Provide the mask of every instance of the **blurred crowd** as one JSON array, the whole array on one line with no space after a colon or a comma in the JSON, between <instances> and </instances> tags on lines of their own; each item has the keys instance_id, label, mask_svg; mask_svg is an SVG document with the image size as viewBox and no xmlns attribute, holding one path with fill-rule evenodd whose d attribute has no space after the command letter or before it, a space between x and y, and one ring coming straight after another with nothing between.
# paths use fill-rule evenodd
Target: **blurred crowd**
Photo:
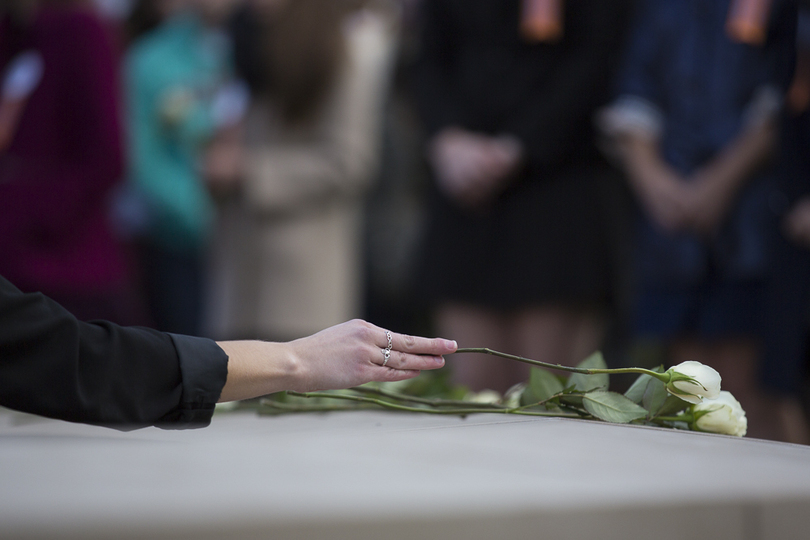
<instances>
[{"instance_id":1,"label":"blurred crowd","mask_svg":"<svg viewBox=\"0 0 810 540\"><path fill-rule=\"evenodd\" d=\"M801 0L98 0L11 0L0 6L0 273L24 291L42 291L85 320L100 319L219 339L293 340L356 316L398 331L456 338L461 347L487 347L548 362L574 365L599 348L613 366L673 364L692 359L713 366L748 411L750 436L810 444L807 370L810 302L810 2ZM454 381L472 388L503 391L529 376L524 366L457 354L447 362Z\"/></svg>"}]
</instances>

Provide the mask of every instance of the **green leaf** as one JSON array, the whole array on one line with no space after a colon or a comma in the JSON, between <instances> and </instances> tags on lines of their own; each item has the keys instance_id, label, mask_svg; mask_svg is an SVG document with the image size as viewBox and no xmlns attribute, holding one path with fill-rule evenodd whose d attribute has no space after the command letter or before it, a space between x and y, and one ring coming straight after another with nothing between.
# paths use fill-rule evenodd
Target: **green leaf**
<instances>
[{"instance_id":1,"label":"green leaf","mask_svg":"<svg viewBox=\"0 0 810 540\"><path fill-rule=\"evenodd\" d=\"M549 371L544 369L532 367L530 370L529 384L521 396L521 405L527 405L545 400L563 391L563 386L559 378Z\"/></svg>"},{"instance_id":2,"label":"green leaf","mask_svg":"<svg viewBox=\"0 0 810 540\"><path fill-rule=\"evenodd\" d=\"M559 378L548 370L537 368L531 368L530 372L529 385L538 401L548 398L563 391L563 385Z\"/></svg>"},{"instance_id":3,"label":"green leaf","mask_svg":"<svg viewBox=\"0 0 810 540\"><path fill-rule=\"evenodd\" d=\"M596 374L590 375L574 373L568 378L568 385L572 385L582 392L586 392L596 389L608 390L609 378L607 374ZM587 369L606 369L607 366L601 353L598 351L593 354L581 362L577 367Z\"/></svg>"},{"instance_id":4,"label":"green leaf","mask_svg":"<svg viewBox=\"0 0 810 540\"><path fill-rule=\"evenodd\" d=\"M643 407L649 412L650 417L655 416L661 408L669 395L666 390L664 383L651 377L647 385L643 396L642 403Z\"/></svg>"},{"instance_id":5,"label":"green leaf","mask_svg":"<svg viewBox=\"0 0 810 540\"><path fill-rule=\"evenodd\" d=\"M563 390L561 395L553 401L557 401L559 405L576 408L582 410L582 412L587 414L587 411L584 411L582 403L582 393L577 390L575 386L566 386Z\"/></svg>"},{"instance_id":6,"label":"green leaf","mask_svg":"<svg viewBox=\"0 0 810 540\"><path fill-rule=\"evenodd\" d=\"M671 416L677 414L690 406L692 404L672 395L668 395L662 406L655 415L658 416Z\"/></svg>"},{"instance_id":7,"label":"green leaf","mask_svg":"<svg viewBox=\"0 0 810 540\"><path fill-rule=\"evenodd\" d=\"M626 397L637 404L641 404L647 384L652 377L650 375L642 374L636 379L624 395Z\"/></svg>"},{"instance_id":8,"label":"green leaf","mask_svg":"<svg viewBox=\"0 0 810 540\"><path fill-rule=\"evenodd\" d=\"M424 371L421 376L397 383L391 388L391 383L378 383L374 387L393 390L404 394L421 397L433 397L449 399L462 398L467 393L467 389L459 385L453 384L450 378L451 373L450 370L441 369L441 370Z\"/></svg>"},{"instance_id":9,"label":"green leaf","mask_svg":"<svg viewBox=\"0 0 810 540\"><path fill-rule=\"evenodd\" d=\"M648 382L653 378L649 375L643 374L639 376L625 393L625 397L638 404L641 404ZM659 366L651 370L660 373L664 371L663 366Z\"/></svg>"},{"instance_id":10,"label":"green leaf","mask_svg":"<svg viewBox=\"0 0 810 540\"><path fill-rule=\"evenodd\" d=\"M504 394L502 400L503 404L509 406L521 406L521 399L528 386L528 382L519 382L508 389Z\"/></svg>"},{"instance_id":11,"label":"green leaf","mask_svg":"<svg viewBox=\"0 0 810 540\"><path fill-rule=\"evenodd\" d=\"M614 392L594 391L586 394L583 398L583 403L586 410L594 416L605 421L617 423L627 423L644 417L648 414L645 409L624 396Z\"/></svg>"},{"instance_id":12,"label":"green leaf","mask_svg":"<svg viewBox=\"0 0 810 540\"><path fill-rule=\"evenodd\" d=\"M565 394L559 397L559 401L563 404L574 407L579 408L583 408L583 398L581 394L571 395Z\"/></svg>"}]
</instances>

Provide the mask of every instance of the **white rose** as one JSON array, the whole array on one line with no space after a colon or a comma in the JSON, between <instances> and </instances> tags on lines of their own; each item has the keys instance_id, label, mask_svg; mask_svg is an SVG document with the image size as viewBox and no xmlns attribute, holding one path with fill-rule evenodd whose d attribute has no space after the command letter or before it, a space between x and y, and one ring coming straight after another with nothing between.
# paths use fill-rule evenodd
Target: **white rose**
<instances>
[{"instance_id":1,"label":"white rose","mask_svg":"<svg viewBox=\"0 0 810 540\"><path fill-rule=\"evenodd\" d=\"M521 397L527 386L528 383L522 382L514 385L506 391L502 400L504 405L509 408L517 408L521 406L520 401Z\"/></svg>"},{"instance_id":2,"label":"white rose","mask_svg":"<svg viewBox=\"0 0 810 540\"><path fill-rule=\"evenodd\" d=\"M714 399L719 395L721 378L718 372L712 368L696 361L687 361L669 369L666 373L670 374L671 379L667 386L667 391L672 394L688 402L695 404L701 403L703 398Z\"/></svg>"},{"instance_id":3,"label":"white rose","mask_svg":"<svg viewBox=\"0 0 810 540\"><path fill-rule=\"evenodd\" d=\"M502 398L501 394L493 390L487 389L477 393L472 392L466 396L466 400L476 403L489 404L496 404L500 402Z\"/></svg>"},{"instance_id":4,"label":"white rose","mask_svg":"<svg viewBox=\"0 0 810 540\"><path fill-rule=\"evenodd\" d=\"M721 391L718 397L711 399L704 399L702 403L693 406L693 414L697 417L692 427L702 431L732 435L742 437L747 433L747 419L745 413L740 404L729 391Z\"/></svg>"}]
</instances>

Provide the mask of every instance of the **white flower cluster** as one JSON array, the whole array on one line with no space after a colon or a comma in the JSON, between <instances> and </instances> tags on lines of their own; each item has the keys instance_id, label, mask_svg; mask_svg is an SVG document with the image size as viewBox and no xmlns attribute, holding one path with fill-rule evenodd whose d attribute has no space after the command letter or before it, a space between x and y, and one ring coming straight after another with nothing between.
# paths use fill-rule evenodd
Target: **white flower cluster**
<instances>
[{"instance_id":1,"label":"white flower cluster","mask_svg":"<svg viewBox=\"0 0 810 540\"><path fill-rule=\"evenodd\" d=\"M690 425L695 430L739 436L744 436L747 431L747 419L744 411L739 403L730 392L720 390L721 377L717 371L710 367L696 361L687 361L668 369L667 374L671 377L667 387L668 392L692 404L691 411L693 420Z\"/></svg>"},{"instance_id":2,"label":"white flower cluster","mask_svg":"<svg viewBox=\"0 0 810 540\"><path fill-rule=\"evenodd\" d=\"M701 403L704 398L714 399L719 395L720 391L721 378L718 372L712 368L696 361L687 361L669 369L666 373L670 375L670 381L667 385L667 391L685 401L695 404Z\"/></svg>"},{"instance_id":3,"label":"white flower cluster","mask_svg":"<svg viewBox=\"0 0 810 540\"><path fill-rule=\"evenodd\" d=\"M718 397L713 399L706 399L701 403L693 406L693 414L695 418L693 429L742 437L747 433L747 420L745 412L739 402L727 391L721 391Z\"/></svg>"}]
</instances>

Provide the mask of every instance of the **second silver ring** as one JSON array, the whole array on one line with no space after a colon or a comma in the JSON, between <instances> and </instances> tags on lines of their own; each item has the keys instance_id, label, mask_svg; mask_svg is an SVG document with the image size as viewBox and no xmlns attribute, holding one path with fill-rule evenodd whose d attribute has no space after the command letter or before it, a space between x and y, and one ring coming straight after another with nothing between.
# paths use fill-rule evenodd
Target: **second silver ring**
<instances>
[{"instance_id":1,"label":"second silver ring","mask_svg":"<svg viewBox=\"0 0 810 540\"><path fill-rule=\"evenodd\" d=\"M384 368L387 364L387 363L390 359L391 353L391 349L385 348L387 349L382 349L382 352L384 357L384 361L382 365Z\"/></svg>"}]
</instances>

